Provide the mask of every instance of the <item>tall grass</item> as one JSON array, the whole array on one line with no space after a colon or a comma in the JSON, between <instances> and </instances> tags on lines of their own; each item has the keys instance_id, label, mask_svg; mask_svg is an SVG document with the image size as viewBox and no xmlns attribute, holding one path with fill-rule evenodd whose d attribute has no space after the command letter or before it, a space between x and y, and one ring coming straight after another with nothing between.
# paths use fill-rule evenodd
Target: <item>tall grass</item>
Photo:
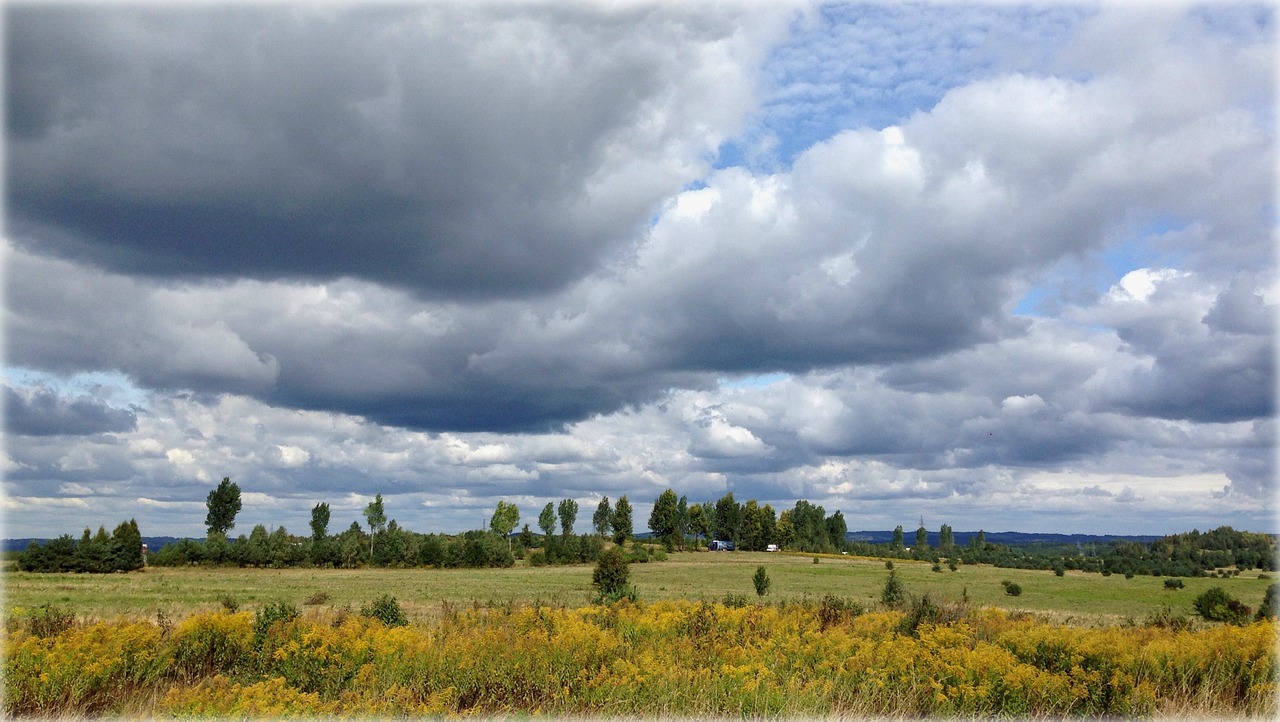
<instances>
[{"instance_id":1,"label":"tall grass","mask_svg":"<svg viewBox=\"0 0 1280 722\"><path fill-rule=\"evenodd\" d=\"M445 603L433 623L390 627L371 617L313 611L258 626L252 611L196 613L167 630L154 623L122 620L81 623L43 637L15 619L5 625L3 712L11 716L119 715L156 717L369 716L521 714L568 716L718 717L907 716L1139 716L1193 712L1212 716L1275 716L1275 623L1179 630L1157 627L1072 628L994 609L946 608L945 613L919 614L919 610L867 612L828 601L737 606L681 601L574 608L515 604L463 609Z\"/></svg>"}]
</instances>

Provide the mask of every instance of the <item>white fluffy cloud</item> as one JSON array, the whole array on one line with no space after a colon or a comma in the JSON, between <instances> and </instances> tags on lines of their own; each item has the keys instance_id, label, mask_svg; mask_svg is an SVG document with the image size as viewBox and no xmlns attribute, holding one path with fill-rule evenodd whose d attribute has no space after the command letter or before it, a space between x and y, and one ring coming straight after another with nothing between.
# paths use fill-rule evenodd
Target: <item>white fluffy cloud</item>
<instances>
[{"instance_id":1,"label":"white fluffy cloud","mask_svg":"<svg viewBox=\"0 0 1280 722\"><path fill-rule=\"evenodd\" d=\"M6 478L15 504L83 509L56 521L131 514L141 498L149 528L199 533L198 505L212 482L230 475L255 497L243 521L301 526L315 501L358 512L360 498L382 492L403 524L454 531L477 525L499 497L533 508L566 495L586 504L627 493L640 509L668 485L698 501L732 491L783 507L802 497L844 511L852 526L889 526L944 507L953 526L998 526L991 515L1012 515L1007 527L1116 532L1141 508L1163 532L1221 523L1266 527L1274 478L1273 111L1271 12L1101 7L1052 26L1054 16L966 8L946 17L991 39L991 68L952 76L899 68L927 85L929 102L874 126L852 123L813 137L797 85L796 46L780 45L792 9L444 7L389 13L23 10L9 24L26 30L9 45L12 239L5 244L7 361L21 370L8 385ZM837 73L830 49L850 40L835 10L790 26L791 41L828 27L821 73ZM999 34L1011 23L1051 37L1052 57L1031 59ZM853 34L862 42L902 43L911 19L867 12L894 32ZM122 374L129 388L83 392L68 382L89 371ZM758 141L758 157L738 164L716 151ZM62 533L37 516L8 517L28 533ZM869 78L877 53L859 45L855 71ZM182 44L159 43L171 29L198 27ZM718 384L718 379L762 375L772 384ZM185 58L192 46L219 50L198 65ZM769 82L789 78L786 113ZM1014 311L1028 297L1041 298L1036 316ZM266 59L271 72L249 78L244 68ZM155 78L156 60L175 63L164 83Z\"/></svg>"}]
</instances>

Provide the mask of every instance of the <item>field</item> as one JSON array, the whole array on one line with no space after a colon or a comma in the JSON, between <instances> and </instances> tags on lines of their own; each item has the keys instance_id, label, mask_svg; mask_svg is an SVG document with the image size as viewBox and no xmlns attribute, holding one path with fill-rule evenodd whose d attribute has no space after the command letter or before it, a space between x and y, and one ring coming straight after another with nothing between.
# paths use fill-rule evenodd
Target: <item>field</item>
<instances>
[{"instance_id":1,"label":"field","mask_svg":"<svg viewBox=\"0 0 1280 722\"><path fill-rule=\"evenodd\" d=\"M30 609L48 603L69 607L82 616L105 619L115 617L154 618L158 610L171 618L222 608L222 599L231 598L248 609L274 599L302 606L310 598L327 593L328 599L318 606L356 608L383 593L396 597L411 618L428 619L437 614L443 600L453 606L526 601L573 607L589 601L592 566L530 568L519 565L510 569L362 569L358 570L158 568L128 574L84 575L4 574L5 606ZM895 570L912 595L928 594L936 600L958 600L967 594L971 603L1047 614L1066 622L1107 624L1145 618L1167 605L1176 613L1190 614L1192 599L1210 586L1219 586L1256 610L1273 579L1259 579L1256 571L1231 578L1187 578L1181 591L1164 590L1162 577L1137 576L1131 579L1068 571L1062 578L1041 570L1003 569L982 565L932 572L927 562L895 561ZM672 554L667 562L631 565L632 581L644 601L680 599L720 601L729 595L756 596L750 579L757 566L765 566L772 583L768 601L818 599L830 593L870 607L878 601L887 573L882 560L823 555L815 565L811 554L703 553ZM1001 580L1017 582L1024 591L1018 598L1005 595Z\"/></svg>"},{"instance_id":2,"label":"field","mask_svg":"<svg viewBox=\"0 0 1280 722\"><path fill-rule=\"evenodd\" d=\"M1187 579L1185 590L1165 591L1162 579L968 567L932 573L929 563L895 562L896 573L915 600L891 610L878 603L888 571L881 560L789 554L675 554L666 562L631 565L639 604L590 605L591 566L464 570L327 570L155 569L115 575L39 575L5 572L3 713L7 717L220 718L529 716L636 718L1205 717L1272 717L1276 715L1276 628L1272 620L1237 626L1201 622L1149 624L1189 613L1193 597L1217 585L1256 609L1270 580L1251 575L1224 579ZM385 593L398 598L408 626L388 626L360 609ZM765 566L773 587L761 604L750 580L757 566ZM1000 583L1006 579L1022 585L1023 595L1009 597ZM74 620L49 612L45 604L71 610Z\"/></svg>"}]
</instances>

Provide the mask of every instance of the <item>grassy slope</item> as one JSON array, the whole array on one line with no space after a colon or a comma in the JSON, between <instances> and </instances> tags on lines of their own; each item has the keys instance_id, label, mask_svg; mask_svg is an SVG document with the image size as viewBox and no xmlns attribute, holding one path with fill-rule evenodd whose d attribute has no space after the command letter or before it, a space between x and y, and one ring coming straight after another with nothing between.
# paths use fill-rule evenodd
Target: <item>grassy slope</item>
<instances>
[{"instance_id":1,"label":"grassy slope","mask_svg":"<svg viewBox=\"0 0 1280 722\"><path fill-rule=\"evenodd\" d=\"M576 606L590 599L591 565L570 567L516 568L501 570L347 570L165 569L153 568L130 574L96 575L46 575L3 572L5 608L31 608L47 602L70 607L80 616L102 617L131 616L153 618L159 609L172 618L219 607L221 598L228 595L249 608L277 598L302 606L307 597L322 592L331 596L322 606L356 608L383 593L393 594L412 617L434 617L444 601L454 605L532 600ZM1165 591L1162 577L1125 577L1069 572L1059 579L1050 572L963 565L957 572L931 572L929 563L898 561L895 567L911 595L929 594L939 599L958 599L966 592L973 603L1052 613L1063 621L1107 623L1131 617L1140 620L1167 603L1177 612L1190 614L1194 597L1211 586L1220 586L1256 610L1271 579L1258 579L1257 571L1226 579L1185 579L1185 590ZM882 560L827 556L814 565L812 555L737 553L673 554L667 562L631 566L633 582L644 600L680 598L718 600L730 594L755 598L751 578L757 566L764 565L772 581L769 600L819 598L827 593L851 598L869 607L877 601L887 573ZM1000 583L1004 578L1019 583L1025 592L1018 598L1006 596Z\"/></svg>"}]
</instances>

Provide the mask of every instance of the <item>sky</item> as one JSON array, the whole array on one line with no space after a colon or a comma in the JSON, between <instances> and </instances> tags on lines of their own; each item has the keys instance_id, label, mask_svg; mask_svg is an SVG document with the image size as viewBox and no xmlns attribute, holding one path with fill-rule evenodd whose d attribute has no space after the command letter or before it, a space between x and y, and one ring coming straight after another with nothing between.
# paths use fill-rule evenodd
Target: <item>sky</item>
<instances>
[{"instance_id":1,"label":"sky","mask_svg":"<svg viewBox=\"0 0 1280 722\"><path fill-rule=\"evenodd\" d=\"M642 531L654 499L667 487L697 503L732 494L783 510L801 498L843 514L850 530L949 525L958 530L1162 534L1221 526L1276 533L1276 15L1270 3L1030 3L582 2L223 5L4 5L5 127L3 536L50 537L136 518L144 535L203 536L206 494L227 476L243 491L234 535L261 524L307 534L311 507L325 501L340 531L380 493L388 516L411 530L455 533L485 526L498 500L515 503L531 527L546 502L577 499L581 532L601 498L629 497Z\"/></svg>"}]
</instances>

